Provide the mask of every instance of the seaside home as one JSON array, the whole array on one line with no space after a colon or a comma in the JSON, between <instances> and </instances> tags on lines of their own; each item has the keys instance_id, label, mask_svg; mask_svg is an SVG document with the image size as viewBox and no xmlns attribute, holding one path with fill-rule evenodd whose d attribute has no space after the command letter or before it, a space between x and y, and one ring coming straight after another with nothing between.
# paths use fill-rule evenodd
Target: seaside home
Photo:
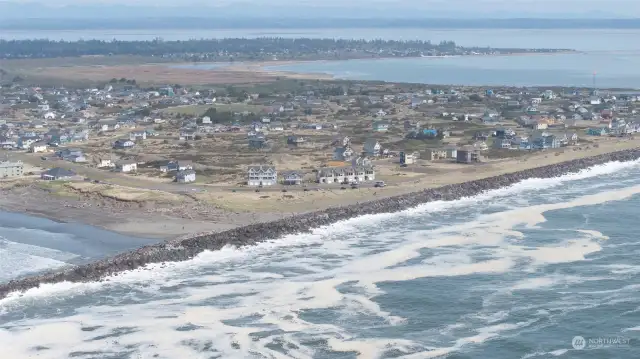
<instances>
[{"instance_id":1,"label":"seaside home","mask_svg":"<svg viewBox=\"0 0 640 359\"><path fill-rule=\"evenodd\" d=\"M56 167L41 173L41 179L46 180L70 180L76 176L75 172L58 167Z\"/></svg>"},{"instance_id":2,"label":"seaside home","mask_svg":"<svg viewBox=\"0 0 640 359\"><path fill-rule=\"evenodd\" d=\"M294 171L290 171L283 173L283 184L286 185L301 185L304 177L300 172Z\"/></svg>"},{"instance_id":3,"label":"seaside home","mask_svg":"<svg viewBox=\"0 0 640 359\"><path fill-rule=\"evenodd\" d=\"M367 139L364 144L364 151L367 155L372 156L379 156L381 153L381 148L382 148L380 144L377 140L373 139Z\"/></svg>"},{"instance_id":4,"label":"seaside home","mask_svg":"<svg viewBox=\"0 0 640 359\"><path fill-rule=\"evenodd\" d=\"M190 170L182 170L177 172L176 175L176 182L181 183L188 183L195 182L196 180L196 173L195 171L188 169Z\"/></svg>"},{"instance_id":5,"label":"seaside home","mask_svg":"<svg viewBox=\"0 0 640 359\"><path fill-rule=\"evenodd\" d=\"M140 130L142 131L134 131L130 132L129 136L129 140L134 141L134 142L138 140L146 140L147 136L147 132L144 130Z\"/></svg>"},{"instance_id":6,"label":"seaside home","mask_svg":"<svg viewBox=\"0 0 640 359\"><path fill-rule=\"evenodd\" d=\"M342 183L348 183L366 181L371 181L375 180L375 171L373 166L347 166L345 167L328 167L319 169L316 173L316 181L321 184Z\"/></svg>"},{"instance_id":7,"label":"seaside home","mask_svg":"<svg viewBox=\"0 0 640 359\"><path fill-rule=\"evenodd\" d=\"M340 161L349 161L354 158L354 153L350 147L337 147L339 148L335 148L333 155L333 160Z\"/></svg>"},{"instance_id":8,"label":"seaside home","mask_svg":"<svg viewBox=\"0 0 640 359\"><path fill-rule=\"evenodd\" d=\"M385 132L389 130L389 123L385 121L378 121L373 123L373 130L376 132Z\"/></svg>"},{"instance_id":9,"label":"seaside home","mask_svg":"<svg viewBox=\"0 0 640 359\"><path fill-rule=\"evenodd\" d=\"M129 139L117 139L119 140L115 141L113 147L116 149L124 149L133 148L135 145L135 143Z\"/></svg>"},{"instance_id":10,"label":"seaside home","mask_svg":"<svg viewBox=\"0 0 640 359\"><path fill-rule=\"evenodd\" d=\"M400 160L400 164L405 165L413 164L414 163L417 156L416 155L416 154L411 153L411 154L404 151L401 151L399 155Z\"/></svg>"},{"instance_id":11,"label":"seaside home","mask_svg":"<svg viewBox=\"0 0 640 359\"><path fill-rule=\"evenodd\" d=\"M10 178L19 177L23 175L24 171L24 166L22 161L0 161L0 179L5 178Z\"/></svg>"},{"instance_id":12,"label":"seaside home","mask_svg":"<svg viewBox=\"0 0 640 359\"><path fill-rule=\"evenodd\" d=\"M122 160L117 162L116 163L115 170L118 172L128 173L129 172L133 172L137 170L137 164L135 161L131 160Z\"/></svg>"},{"instance_id":13,"label":"seaside home","mask_svg":"<svg viewBox=\"0 0 640 359\"><path fill-rule=\"evenodd\" d=\"M457 150L457 156L456 161L459 163L471 163L480 162L481 160L480 150L474 147L470 146L466 146Z\"/></svg>"},{"instance_id":14,"label":"seaside home","mask_svg":"<svg viewBox=\"0 0 640 359\"><path fill-rule=\"evenodd\" d=\"M254 166L249 166L247 174L248 178L247 183L250 186L271 186L277 184L277 171L274 166L260 165L256 165Z\"/></svg>"},{"instance_id":15,"label":"seaside home","mask_svg":"<svg viewBox=\"0 0 640 359\"><path fill-rule=\"evenodd\" d=\"M40 153L47 152L47 144L44 142L36 142L32 144L29 150L29 152L34 153Z\"/></svg>"}]
</instances>

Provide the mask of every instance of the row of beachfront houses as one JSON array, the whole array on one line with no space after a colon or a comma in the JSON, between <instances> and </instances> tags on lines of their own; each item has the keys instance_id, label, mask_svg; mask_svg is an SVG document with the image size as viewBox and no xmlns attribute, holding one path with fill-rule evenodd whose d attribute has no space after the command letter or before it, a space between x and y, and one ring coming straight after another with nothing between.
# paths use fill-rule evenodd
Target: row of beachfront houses
<instances>
[{"instance_id":1,"label":"row of beachfront houses","mask_svg":"<svg viewBox=\"0 0 640 359\"><path fill-rule=\"evenodd\" d=\"M594 136L621 136L628 135L640 132L640 122L627 122L622 119L618 119L610 121L605 121L601 122L601 127L590 128L585 132L589 135Z\"/></svg>"},{"instance_id":2,"label":"row of beachfront houses","mask_svg":"<svg viewBox=\"0 0 640 359\"><path fill-rule=\"evenodd\" d=\"M356 182L375 181L375 168L369 164L355 164L350 166L336 167L327 167L316 170L315 181L320 184L344 184ZM286 171L279 176L275 166L259 165L254 166L249 166L247 173L247 185L259 187L266 186L272 186L280 183L284 185L301 185L305 180L305 174L299 171Z\"/></svg>"},{"instance_id":3,"label":"row of beachfront houses","mask_svg":"<svg viewBox=\"0 0 640 359\"><path fill-rule=\"evenodd\" d=\"M579 136L575 133L570 133L558 135L542 131L530 136L499 136L494 139L493 144L493 148L498 149L538 150L559 148L564 146L577 145L579 141Z\"/></svg>"}]
</instances>

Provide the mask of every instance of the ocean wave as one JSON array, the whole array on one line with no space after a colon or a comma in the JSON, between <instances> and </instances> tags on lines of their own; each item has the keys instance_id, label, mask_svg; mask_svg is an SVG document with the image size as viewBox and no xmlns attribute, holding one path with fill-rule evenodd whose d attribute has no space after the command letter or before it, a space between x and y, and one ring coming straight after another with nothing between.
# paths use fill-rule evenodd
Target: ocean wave
<instances>
[{"instance_id":1,"label":"ocean wave","mask_svg":"<svg viewBox=\"0 0 640 359\"><path fill-rule=\"evenodd\" d=\"M550 317L541 310L558 310L566 313L600 305L602 298L568 300L563 298L526 308L496 300L521 291L540 291L584 281L582 275L544 274L543 269L556 265L585 261L590 255L604 251L605 235L595 230L573 229L545 230L546 242L535 241L522 228L538 232L547 212L629 199L640 192L639 185L571 198L561 197L563 189L551 190L559 182L576 181L609 174L613 167L603 166L587 172L545 182L529 182L458 201L430 203L402 213L366 216L316 229L308 234L296 235L244 248L226 247L219 251L202 253L190 261L148 265L147 269L120 273L104 282L51 284L0 300L0 318L11 318L7 324L0 326L0 346L9 348L5 356L19 358L34 354L35 343L50 349L38 351L40 358L60 358L70 354L71 349L98 357L132 351L143 357L171 358L196 356L299 358L323 357L322 353L353 352L363 359L388 355L421 358L436 357L466 350L521 331L534 329L544 317ZM380 334L409 325L414 318L400 313L404 304L393 307L381 304L385 295L400 295L387 287L392 282L415 286L421 280L476 278L480 276L488 282L470 288L458 287L460 296L474 296L477 289L483 299L480 308L469 308L464 316L444 317L431 329L439 340L431 341L428 336L416 335L401 338ZM523 194L531 191L545 191L559 202L535 205L475 216L468 220L425 230L407 230L403 222L427 218L449 210L466 209L475 205L480 212L487 200ZM51 308L73 308L63 315L39 312L44 299ZM633 290L610 292L607 302L619 300ZM525 320L517 320L530 311L538 312ZM12 316L17 311L36 314Z\"/></svg>"}]
</instances>

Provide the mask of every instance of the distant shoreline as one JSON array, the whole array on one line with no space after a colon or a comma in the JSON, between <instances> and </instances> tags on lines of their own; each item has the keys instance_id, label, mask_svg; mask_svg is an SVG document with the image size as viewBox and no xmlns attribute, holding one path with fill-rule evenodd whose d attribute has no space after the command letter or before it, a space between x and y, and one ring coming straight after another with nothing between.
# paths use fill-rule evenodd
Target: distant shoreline
<instances>
[{"instance_id":1,"label":"distant shoreline","mask_svg":"<svg viewBox=\"0 0 640 359\"><path fill-rule=\"evenodd\" d=\"M391 56L385 57L338 59L296 60L250 61L244 61L240 63L218 62L182 62L177 64L171 65L171 67L180 66L184 69L207 71L218 71L249 72L258 73L270 76L279 76L298 79L314 79L327 80L338 79L336 76L325 72L304 72L275 69L274 67L278 67L305 64L330 63L342 61L351 61L368 60L373 61L399 59L397 60L421 59L457 58L462 57L500 57L523 56L549 56L567 54L581 54L585 52L574 50L569 51L516 53L504 54L481 54L459 55L396 57ZM204 67L208 64L210 65L225 64L224 66L208 69L199 67Z\"/></svg>"}]
</instances>

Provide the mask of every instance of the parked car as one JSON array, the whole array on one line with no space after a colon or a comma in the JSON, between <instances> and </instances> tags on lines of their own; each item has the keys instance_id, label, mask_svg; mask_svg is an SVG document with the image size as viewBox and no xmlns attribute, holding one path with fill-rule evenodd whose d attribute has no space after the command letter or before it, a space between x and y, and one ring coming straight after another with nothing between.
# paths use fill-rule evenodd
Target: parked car
<instances>
[{"instance_id":1,"label":"parked car","mask_svg":"<svg viewBox=\"0 0 640 359\"><path fill-rule=\"evenodd\" d=\"M381 187L385 187L386 185L384 181L376 181L374 185L374 187L381 188Z\"/></svg>"}]
</instances>

